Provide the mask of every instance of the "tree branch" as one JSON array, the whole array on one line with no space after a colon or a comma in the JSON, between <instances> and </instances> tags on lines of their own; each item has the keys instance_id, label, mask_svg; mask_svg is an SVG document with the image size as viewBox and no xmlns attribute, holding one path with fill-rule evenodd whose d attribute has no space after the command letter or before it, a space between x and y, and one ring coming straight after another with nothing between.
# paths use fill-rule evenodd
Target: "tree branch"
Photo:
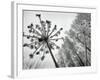
<instances>
[{"instance_id":1,"label":"tree branch","mask_svg":"<svg viewBox=\"0 0 100 80\"><path fill-rule=\"evenodd\" d=\"M78 33L77 32L77 37L76 38L81 44L85 45L84 42L81 41L78 36L80 34ZM91 52L91 49L90 48L86 46L87 50Z\"/></svg>"}]
</instances>

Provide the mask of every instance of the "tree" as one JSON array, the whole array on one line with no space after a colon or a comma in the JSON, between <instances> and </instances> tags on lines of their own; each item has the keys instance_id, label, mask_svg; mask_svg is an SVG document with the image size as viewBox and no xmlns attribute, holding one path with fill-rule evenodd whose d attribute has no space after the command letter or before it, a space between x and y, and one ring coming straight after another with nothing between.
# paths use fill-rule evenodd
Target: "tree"
<instances>
[{"instance_id":1,"label":"tree","mask_svg":"<svg viewBox=\"0 0 100 80\"><path fill-rule=\"evenodd\" d=\"M75 40L77 44L81 44L77 47L81 47L85 50L81 51L80 50L80 54L85 54L85 58L84 60L84 56L80 58L84 61L86 62L84 62L85 66L90 66L91 64L91 59L90 61L91 55L91 23L90 25L91 21L91 14L89 13L79 13L75 21L72 25L72 27L70 31L70 34L71 36L72 32L74 33L73 40L74 38L74 42Z\"/></svg>"},{"instance_id":2,"label":"tree","mask_svg":"<svg viewBox=\"0 0 100 80\"><path fill-rule=\"evenodd\" d=\"M64 61L70 61L72 66L90 66L91 64L91 14L89 13L78 13L76 17L76 18L71 26L71 29L65 33L67 33L67 34L65 38L64 43L62 47L63 51L62 49L64 55L68 57L64 58ZM68 64L69 66L68 62L66 63L65 64L65 65ZM61 53L60 51L59 55Z\"/></svg>"}]
</instances>

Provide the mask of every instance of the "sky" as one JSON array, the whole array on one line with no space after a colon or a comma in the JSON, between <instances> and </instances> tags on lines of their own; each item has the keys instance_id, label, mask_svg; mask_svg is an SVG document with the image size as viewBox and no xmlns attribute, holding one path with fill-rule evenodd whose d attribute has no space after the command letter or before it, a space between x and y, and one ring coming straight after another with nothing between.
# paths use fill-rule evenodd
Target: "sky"
<instances>
[{"instance_id":1,"label":"sky","mask_svg":"<svg viewBox=\"0 0 100 80\"><path fill-rule=\"evenodd\" d=\"M23 10L23 19L24 21L23 26L23 30L27 35L28 33L28 31L27 26L31 24L32 22L34 26L34 24L39 24L39 20L37 16L36 18L36 14L41 14L41 19L45 21L48 20L52 22L51 25L52 23L52 27L50 28L53 28L55 24L56 26L57 24L57 30L58 30L62 27L63 27L63 31L62 31L60 36L58 36L59 38L63 36L64 38L65 34L66 36L65 31L68 31L71 27L71 25L75 19L77 15L77 13L73 13L65 12L67 13L63 12L53 12L39 11L29 11L25 10L24 12ZM45 60L41 62L40 57L42 55L34 57L35 58L30 60L28 56L32 51L30 49L26 48L25 48L23 52L24 56L24 62L30 63L28 64L34 63L33 66L33 67L42 68L53 68L55 67L51 57L50 54L46 55L46 56ZM55 44L59 45L61 48L61 46L63 43L63 41L57 41L59 42ZM58 52L58 50L55 50L53 52L55 56ZM28 40L24 38L24 42L30 43L29 42Z\"/></svg>"}]
</instances>

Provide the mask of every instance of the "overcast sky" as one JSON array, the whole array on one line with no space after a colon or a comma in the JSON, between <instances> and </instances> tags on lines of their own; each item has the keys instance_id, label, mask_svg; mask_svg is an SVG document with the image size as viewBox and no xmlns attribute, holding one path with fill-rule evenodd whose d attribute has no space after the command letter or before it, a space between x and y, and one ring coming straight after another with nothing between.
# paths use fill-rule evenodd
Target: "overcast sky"
<instances>
[{"instance_id":1,"label":"overcast sky","mask_svg":"<svg viewBox=\"0 0 100 80\"><path fill-rule=\"evenodd\" d=\"M45 12L41 11L43 12L39 11L24 11L24 17L23 15L24 19L24 23L23 28L24 26L24 32L27 33L28 33L27 26L31 24L31 23L35 24L39 24L39 20L37 16L36 18L36 14L41 14L41 16L42 20L46 21L44 20L50 20L52 23L52 29L56 23L58 31L61 27L63 27L63 31L59 37L65 36L64 32L69 30L73 21L75 20L77 14L75 13L69 13L65 12L67 13L57 12ZM33 61L36 61L34 62L36 67L36 65L37 65L42 68L45 67L43 68L48 67L53 67L54 65L53 61L52 60L52 59L49 54L47 55L45 56L47 56L43 62L42 63L39 59L39 56L36 56ZM31 51L28 49L24 49L24 51L25 61L29 61L28 54L30 54ZM56 43L60 46L61 46L62 42L60 42ZM57 51L53 51L54 54L57 54L59 52ZM24 42L28 42L28 40L24 39Z\"/></svg>"}]
</instances>

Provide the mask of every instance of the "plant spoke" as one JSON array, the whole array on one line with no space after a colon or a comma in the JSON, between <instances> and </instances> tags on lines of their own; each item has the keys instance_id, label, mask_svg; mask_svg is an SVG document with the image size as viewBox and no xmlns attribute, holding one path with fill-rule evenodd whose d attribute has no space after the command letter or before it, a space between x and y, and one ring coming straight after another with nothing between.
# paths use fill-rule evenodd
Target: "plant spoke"
<instances>
[{"instance_id":1,"label":"plant spoke","mask_svg":"<svg viewBox=\"0 0 100 80\"><path fill-rule=\"evenodd\" d=\"M55 36L61 35L60 34L61 30L63 30L63 28L61 28L53 35L49 37L52 38Z\"/></svg>"},{"instance_id":2,"label":"plant spoke","mask_svg":"<svg viewBox=\"0 0 100 80\"><path fill-rule=\"evenodd\" d=\"M51 36L52 33L57 29L57 25L55 25L51 32L48 36L48 37Z\"/></svg>"},{"instance_id":3,"label":"plant spoke","mask_svg":"<svg viewBox=\"0 0 100 80\"><path fill-rule=\"evenodd\" d=\"M36 25L36 29L38 29L42 34L42 29L37 23Z\"/></svg>"},{"instance_id":4,"label":"plant spoke","mask_svg":"<svg viewBox=\"0 0 100 80\"><path fill-rule=\"evenodd\" d=\"M46 20L47 26L47 37L50 31L51 25L51 21Z\"/></svg>"},{"instance_id":5,"label":"plant spoke","mask_svg":"<svg viewBox=\"0 0 100 80\"><path fill-rule=\"evenodd\" d=\"M26 37L27 37L27 39L33 38L38 39L39 37L34 35L30 36L32 35L25 35L23 32L23 36Z\"/></svg>"},{"instance_id":6,"label":"plant spoke","mask_svg":"<svg viewBox=\"0 0 100 80\"><path fill-rule=\"evenodd\" d=\"M61 39L64 41L64 38L62 37L60 38L49 39L52 40L57 41Z\"/></svg>"},{"instance_id":7,"label":"plant spoke","mask_svg":"<svg viewBox=\"0 0 100 80\"><path fill-rule=\"evenodd\" d=\"M41 36L43 35L36 30L37 29L31 28L33 29L33 33L37 34L37 35Z\"/></svg>"},{"instance_id":8,"label":"plant spoke","mask_svg":"<svg viewBox=\"0 0 100 80\"><path fill-rule=\"evenodd\" d=\"M36 47L36 49L33 53L33 55L42 48L43 44L43 43L39 45L37 49Z\"/></svg>"},{"instance_id":9,"label":"plant spoke","mask_svg":"<svg viewBox=\"0 0 100 80\"><path fill-rule=\"evenodd\" d=\"M60 47L53 42L51 42L49 43L53 45L58 49L60 49Z\"/></svg>"},{"instance_id":10,"label":"plant spoke","mask_svg":"<svg viewBox=\"0 0 100 80\"><path fill-rule=\"evenodd\" d=\"M45 26L43 25L44 21L41 20L41 14L36 14L36 15L39 19L41 26L43 31L42 32L43 35L45 35Z\"/></svg>"}]
</instances>

